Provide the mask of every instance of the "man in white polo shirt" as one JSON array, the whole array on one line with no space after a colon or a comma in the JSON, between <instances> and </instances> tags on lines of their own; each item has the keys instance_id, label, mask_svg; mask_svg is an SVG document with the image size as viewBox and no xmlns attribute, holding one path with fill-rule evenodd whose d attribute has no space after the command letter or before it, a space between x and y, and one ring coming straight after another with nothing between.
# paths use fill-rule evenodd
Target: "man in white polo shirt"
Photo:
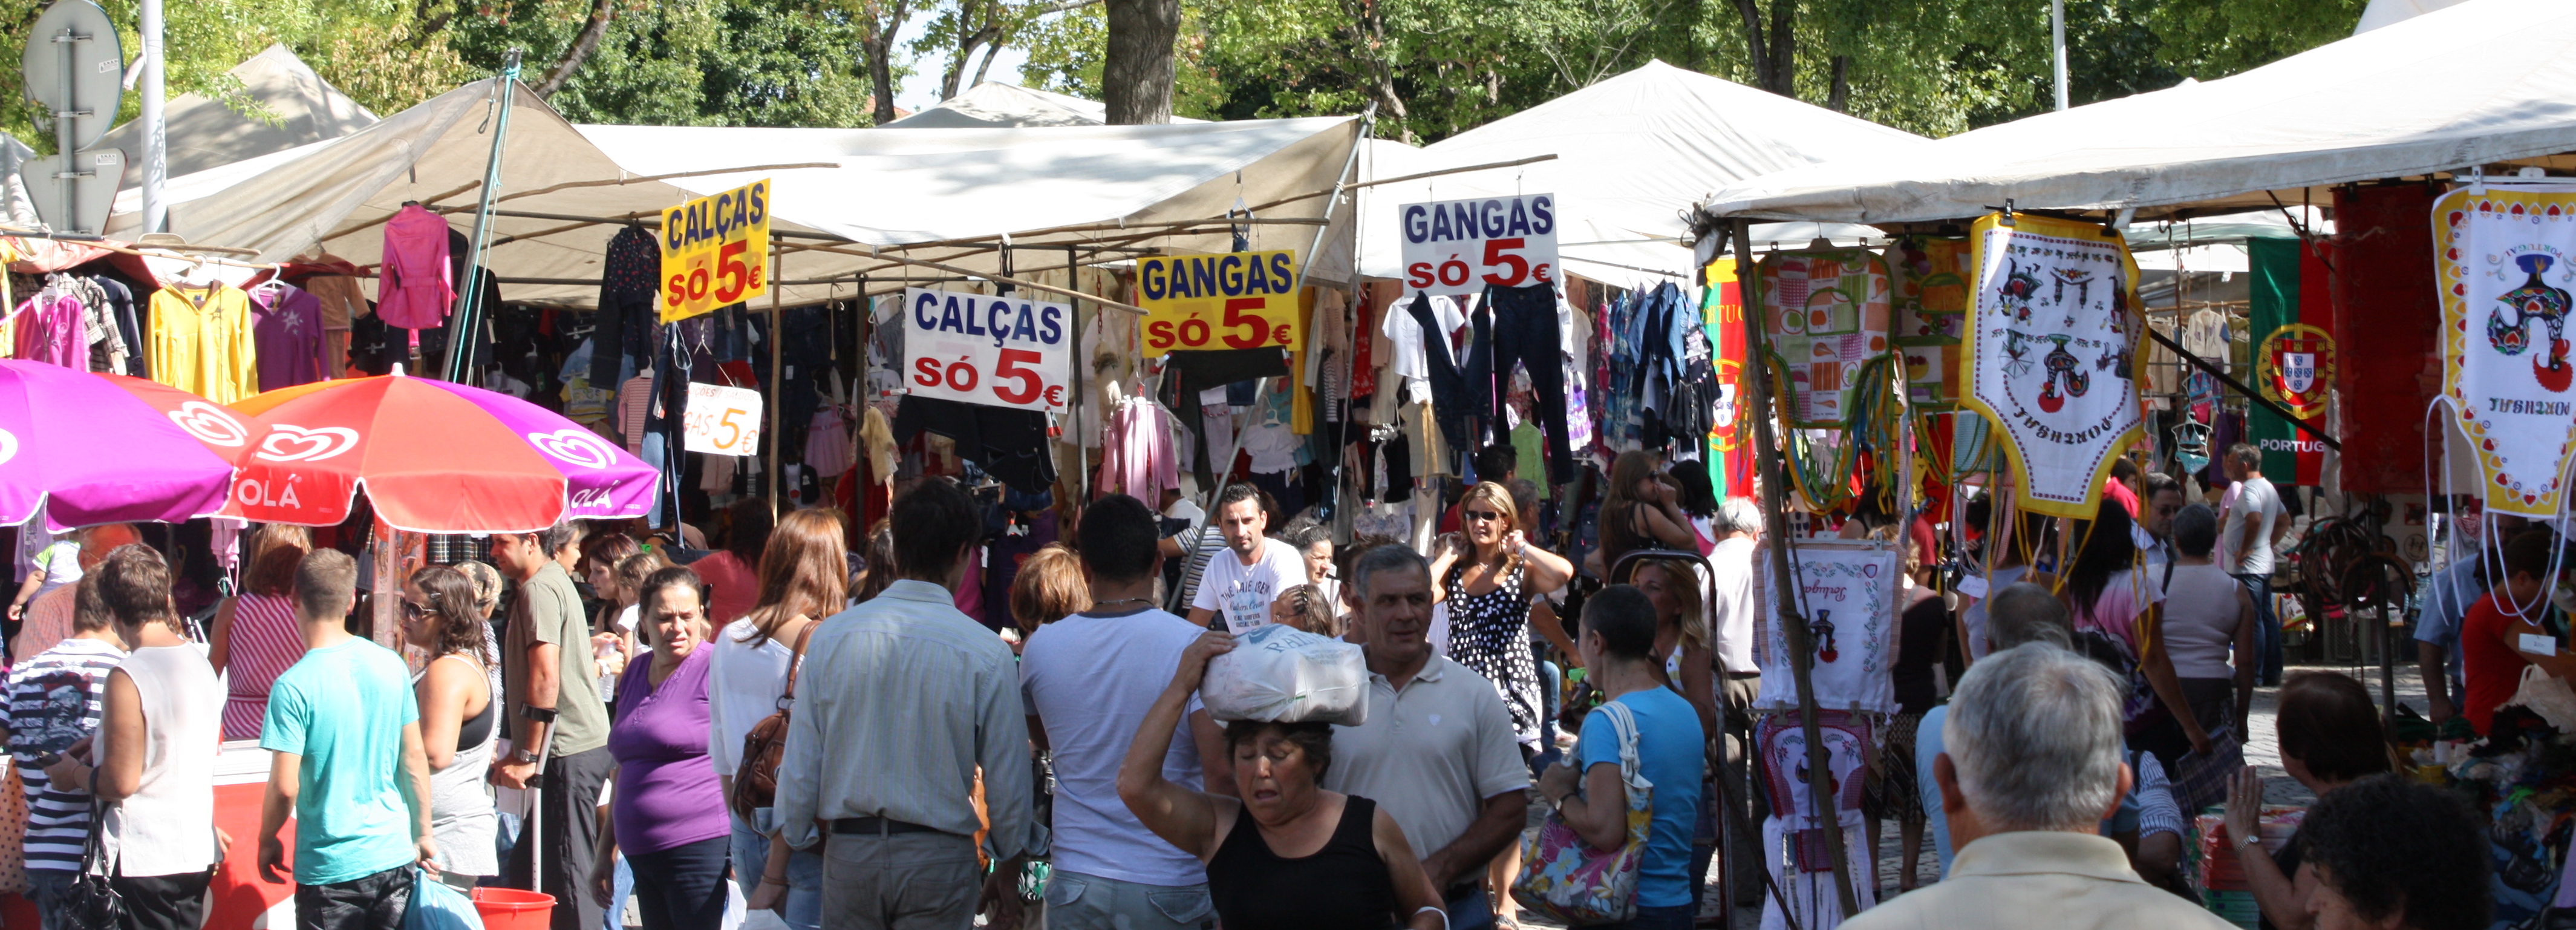
<instances>
[{"instance_id":1,"label":"man in white polo shirt","mask_svg":"<svg viewBox=\"0 0 2576 930\"><path fill-rule=\"evenodd\" d=\"M1450 930L1478 930L1496 925L1483 885L1489 863L1520 836L1527 815L1529 777L1509 714L1493 682L1432 651L1424 635L1432 611L1429 567L1419 555L1403 545L1385 545L1359 555L1346 582L1360 608L1358 624L1371 681L1367 718L1359 727L1334 727L1332 765L1324 776L1326 789L1372 798L1397 821L1414 848L1423 852L1422 865L1446 901Z\"/></svg>"}]
</instances>

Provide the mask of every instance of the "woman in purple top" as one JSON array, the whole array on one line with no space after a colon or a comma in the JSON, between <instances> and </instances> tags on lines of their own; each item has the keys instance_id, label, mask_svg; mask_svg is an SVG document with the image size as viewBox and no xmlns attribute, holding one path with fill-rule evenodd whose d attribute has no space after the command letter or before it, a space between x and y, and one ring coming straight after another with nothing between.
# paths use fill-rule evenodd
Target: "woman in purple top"
<instances>
[{"instance_id":1,"label":"woman in purple top","mask_svg":"<svg viewBox=\"0 0 2576 930\"><path fill-rule=\"evenodd\" d=\"M639 630L651 651L634 656L620 679L608 747L617 762L610 827L601 833L592 876L593 892L603 906L611 907L614 864L621 843L635 880L635 890L645 930L718 930L726 910L727 890L723 883L731 828L719 783L708 754L710 715L707 690L709 628L701 579L687 568L673 567L654 572L642 585Z\"/></svg>"}]
</instances>

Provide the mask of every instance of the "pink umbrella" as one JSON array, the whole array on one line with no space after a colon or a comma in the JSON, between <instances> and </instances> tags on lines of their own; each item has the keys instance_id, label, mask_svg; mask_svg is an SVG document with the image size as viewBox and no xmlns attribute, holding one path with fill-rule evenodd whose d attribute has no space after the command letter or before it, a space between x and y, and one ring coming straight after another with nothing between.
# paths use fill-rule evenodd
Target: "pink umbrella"
<instances>
[{"instance_id":1,"label":"pink umbrella","mask_svg":"<svg viewBox=\"0 0 2576 930\"><path fill-rule=\"evenodd\" d=\"M217 451L227 438L236 446L246 438L241 418L218 405L150 381L94 374L38 362L0 359L0 524L17 525L43 511L49 531L133 520L175 522L213 514L223 506L233 473L233 465Z\"/></svg>"}]
</instances>

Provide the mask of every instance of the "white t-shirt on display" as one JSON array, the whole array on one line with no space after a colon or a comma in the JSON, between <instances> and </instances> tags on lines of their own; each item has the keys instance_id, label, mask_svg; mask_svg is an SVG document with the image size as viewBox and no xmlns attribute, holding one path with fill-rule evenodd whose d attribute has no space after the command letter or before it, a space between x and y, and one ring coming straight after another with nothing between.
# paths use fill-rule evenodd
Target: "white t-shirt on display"
<instances>
[{"instance_id":1,"label":"white t-shirt on display","mask_svg":"<svg viewBox=\"0 0 2576 930\"><path fill-rule=\"evenodd\" d=\"M1170 681L1181 654L1203 631L1171 613L1149 608L1122 614L1077 614L1039 628L1024 647L1019 666L1024 707L1043 724L1051 749L1056 782L1053 861L1060 870L1161 887L1195 885L1207 880L1198 858L1169 844L1149 832L1117 796L1117 772L1148 710ZM1162 764L1168 780L1195 790L1203 784L1200 757L1186 721L1180 725Z\"/></svg>"},{"instance_id":2,"label":"white t-shirt on display","mask_svg":"<svg viewBox=\"0 0 2576 930\"><path fill-rule=\"evenodd\" d=\"M2226 519L2220 536L2220 549L2227 556L2218 563L2231 574L2271 575L2274 565L2272 535L2276 522L2285 512L2277 488L2266 478L2255 476L2236 483L2226 494ZM2259 525L2250 546L2243 552L2237 551L2245 526L2259 518Z\"/></svg>"},{"instance_id":3,"label":"white t-shirt on display","mask_svg":"<svg viewBox=\"0 0 2576 930\"><path fill-rule=\"evenodd\" d=\"M1271 622L1271 603L1287 588L1304 583L1305 576L1302 559L1294 548L1279 540L1264 538L1256 562L1247 567L1231 549L1221 550L1211 557L1191 601L1191 608L1216 611L1224 616L1229 630L1238 635Z\"/></svg>"}]
</instances>

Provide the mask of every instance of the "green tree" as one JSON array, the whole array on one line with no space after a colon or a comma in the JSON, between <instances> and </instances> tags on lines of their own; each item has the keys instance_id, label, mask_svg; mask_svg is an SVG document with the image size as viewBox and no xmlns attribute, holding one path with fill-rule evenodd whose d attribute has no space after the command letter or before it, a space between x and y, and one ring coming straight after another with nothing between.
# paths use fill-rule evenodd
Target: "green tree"
<instances>
[{"instance_id":1,"label":"green tree","mask_svg":"<svg viewBox=\"0 0 2576 930\"><path fill-rule=\"evenodd\" d=\"M572 121L657 125L846 126L869 123L869 86L859 72L860 27L842 5L824 0L810 2L746 0L661 0L617 8L594 45L548 101ZM522 48L524 62L561 62L592 22L588 0L523 0L474 17L457 16L447 28L463 59L485 73L498 67L509 48Z\"/></svg>"}]
</instances>

